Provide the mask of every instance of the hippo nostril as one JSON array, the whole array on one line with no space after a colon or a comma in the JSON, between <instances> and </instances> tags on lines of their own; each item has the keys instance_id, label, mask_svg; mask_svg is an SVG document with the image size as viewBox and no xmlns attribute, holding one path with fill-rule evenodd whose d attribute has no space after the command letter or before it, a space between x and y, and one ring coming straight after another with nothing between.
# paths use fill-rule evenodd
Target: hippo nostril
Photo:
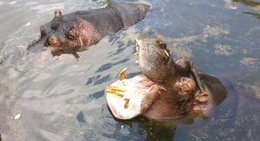
<instances>
[{"instance_id":1,"label":"hippo nostril","mask_svg":"<svg viewBox=\"0 0 260 141\"><path fill-rule=\"evenodd\" d=\"M159 39L155 41L157 42L156 43L158 46L159 47L162 49L166 49L166 43L165 43L160 39Z\"/></svg>"},{"instance_id":2,"label":"hippo nostril","mask_svg":"<svg viewBox=\"0 0 260 141\"><path fill-rule=\"evenodd\" d=\"M61 45L61 44L60 40L56 37L52 37L48 38L48 40L46 44L52 47L60 47Z\"/></svg>"}]
</instances>

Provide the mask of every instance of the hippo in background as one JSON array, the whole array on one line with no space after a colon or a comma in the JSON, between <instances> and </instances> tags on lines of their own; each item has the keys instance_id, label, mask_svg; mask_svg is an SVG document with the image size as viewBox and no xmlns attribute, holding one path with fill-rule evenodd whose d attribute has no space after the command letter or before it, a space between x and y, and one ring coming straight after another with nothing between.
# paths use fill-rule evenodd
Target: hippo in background
<instances>
[{"instance_id":1,"label":"hippo in background","mask_svg":"<svg viewBox=\"0 0 260 141\"><path fill-rule=\"evenodd\" d=\"M34 52L41 50L45 47L49 48L54 56L63 54L65 53L70 54L74 54L77 52L86 50L87 47L96 44L105 36L109 34L114 33L122 29L127 28L144 19L150 7L149 5L138 3L122 3L118 4L110 4L105 8L89 10L77 11L73 13L63 15L59 9L54 12L54 18L49 22L45 24L40 27L40 37L29 44L27 49Z\"/></svg>"}]
</instances>

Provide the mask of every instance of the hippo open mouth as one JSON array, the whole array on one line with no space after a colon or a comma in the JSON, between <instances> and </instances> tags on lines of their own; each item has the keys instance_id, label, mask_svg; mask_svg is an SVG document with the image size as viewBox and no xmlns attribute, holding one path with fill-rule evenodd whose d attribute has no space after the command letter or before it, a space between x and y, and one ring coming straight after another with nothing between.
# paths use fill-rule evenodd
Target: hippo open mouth
<instances>
[{"instance_id":1,"label":"hippo open mouth","mask_svg":"<svg viewBox=\"0 0 260 141\"><path fill-rule=\"evenodd\" d=\"M168 119L176 119L187 115L198 116L195 114L207 114L213 107L217 105L225 99L227 93L226 89L217 78L206 74L199 74L193 65L193 62L188 59L181 58L175 61L171 58L169 50L166 48L166 44L161 40L154 37L149 37L143 36L136 41L136 43L139 65L142 74L129 79L124 79L126 69L122 70L119 75L119 80L106 87L106 96L108 105L112 113L116 118L125 120L127 119L131 119L140 115L148 118L157 120Z\"/></svg>"}]
</instances>

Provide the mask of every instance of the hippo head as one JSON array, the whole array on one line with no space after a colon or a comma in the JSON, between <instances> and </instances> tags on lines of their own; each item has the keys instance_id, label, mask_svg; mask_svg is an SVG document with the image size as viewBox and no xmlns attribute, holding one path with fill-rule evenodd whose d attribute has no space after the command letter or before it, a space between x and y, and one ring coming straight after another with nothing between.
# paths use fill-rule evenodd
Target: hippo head
<instances>
[{"instance_id":1,"label":"hippo head","mask_svg":"<svg viewBox=\"0 0 260 141\"><path fill-rule=\"evenodd\" d=\"M83 47L84 46L88 43L87 39L82 36L81 35L88 31L84 28L86 23L72 13L73 14L62 15L61 11L57 9L54 13L54 17L53 20L45 24L40 27L40 37L29 44L27 49L30 50L34 51L41 50L45 47L50 49L52 53L56 54L69 53L73 53L77 51L81 51Z\"/></svg>"},{"instance_id":2,"label":"hippo head","mask_svg":"<svg viewBox=\"0 0 260 141\"><path fill-rule=\"evenodd\" d=\"M49 22L41 26L40 31L40 38L34 41L28 46L28 50L36 51L43 49L43 47L49 48L53 55L59 55L65 53L75 53L79 51L84 51L89 46L96 44L104 37L112 33L115 33L122 29L133 25L144 18L149 8L149 6L143 4L135 3L124 3L120 4L112 4L104 8L96 9L84 10L76 11L72 13L63 15L59 9L54 12L54 18Z\"/></svg>"}]
</instances>

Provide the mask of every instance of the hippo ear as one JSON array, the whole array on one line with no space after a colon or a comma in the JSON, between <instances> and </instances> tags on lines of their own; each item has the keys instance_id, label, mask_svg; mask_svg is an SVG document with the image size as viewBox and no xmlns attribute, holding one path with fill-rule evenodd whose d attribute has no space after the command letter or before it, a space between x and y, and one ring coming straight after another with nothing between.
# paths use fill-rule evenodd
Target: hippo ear
<instances>
[{"instance_id":1,"label":"hippo ear","mask_svg":"<svg viewBox=\"0 0 260 141\"><path fill-rule=\"evenodd\" d=\"M62 13L61 11L57 9L57 10L54 11L54 17L61 17Z\"/></svg>"},{"instance_id":2,"label":"hippo ear","mask_svg":"<svg viewBox=\"0 0 260 141\"><path fill-rule=\"evenodd\" d=\"M62 12L59 10L55 10L54 13L54 18L51 22L51 28L53 29L57 29L61 23L62 21Z\"/></svg>"}]
</instances>

